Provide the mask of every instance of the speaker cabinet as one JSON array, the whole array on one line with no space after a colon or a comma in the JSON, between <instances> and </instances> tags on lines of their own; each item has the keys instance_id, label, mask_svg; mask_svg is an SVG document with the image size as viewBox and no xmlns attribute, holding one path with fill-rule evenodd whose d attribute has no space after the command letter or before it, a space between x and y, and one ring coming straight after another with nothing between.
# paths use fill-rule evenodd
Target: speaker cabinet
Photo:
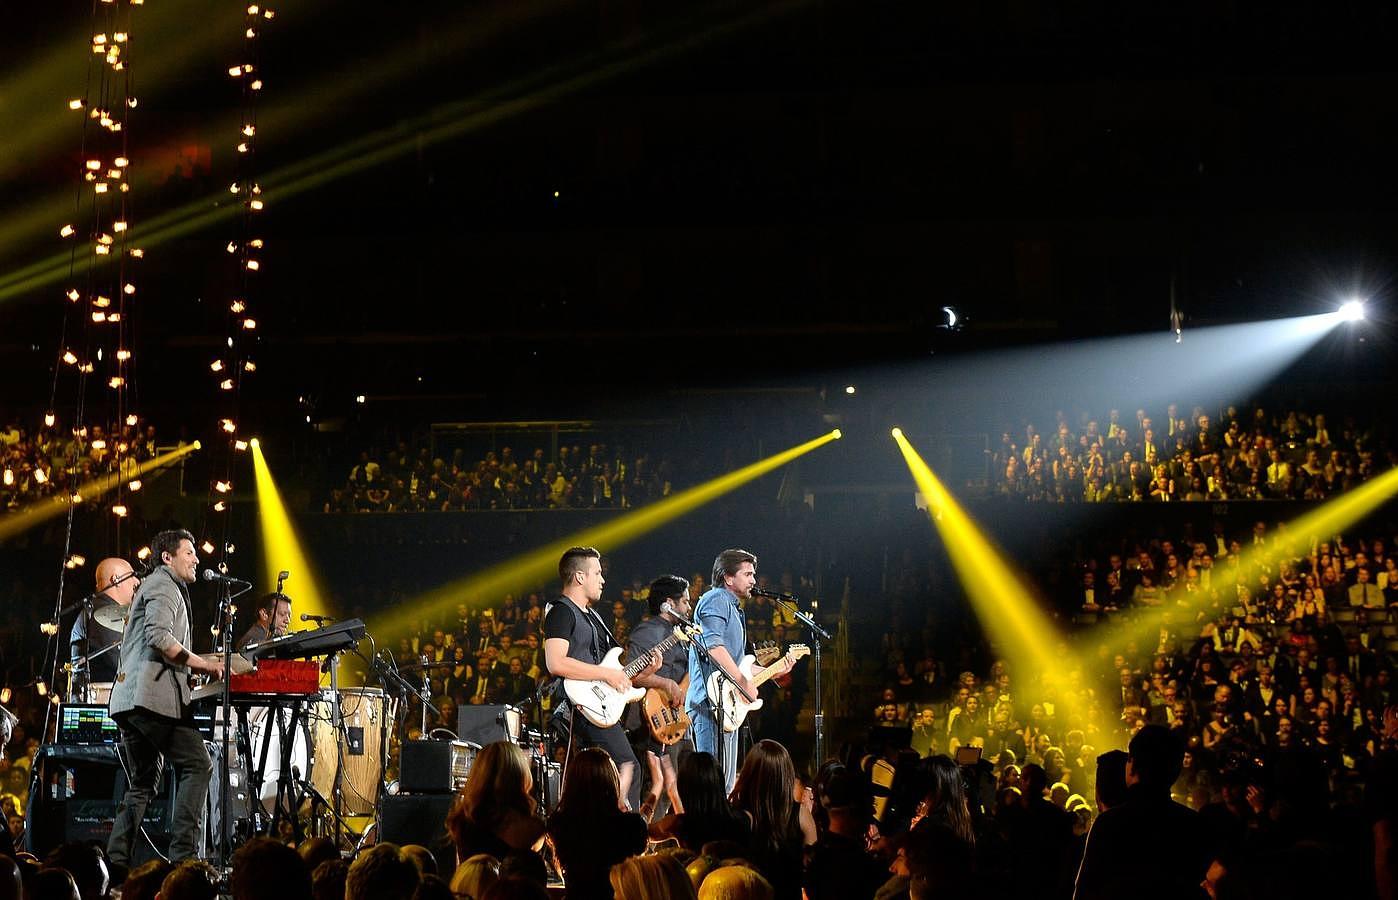
<instances>
[{"instance_id":1,"label":"speaker cabinet","mask_svg":"<svg viewBox=\"0 0 1398 900\"><path fill-rule=\"evenodd\" d=\"M445 821L455 798L454 794L436 794L418 795L400 794L383 797L380 824L380 840L400 845L417 844L428 847L445 836Z\"/></svg>"}]
</instances>

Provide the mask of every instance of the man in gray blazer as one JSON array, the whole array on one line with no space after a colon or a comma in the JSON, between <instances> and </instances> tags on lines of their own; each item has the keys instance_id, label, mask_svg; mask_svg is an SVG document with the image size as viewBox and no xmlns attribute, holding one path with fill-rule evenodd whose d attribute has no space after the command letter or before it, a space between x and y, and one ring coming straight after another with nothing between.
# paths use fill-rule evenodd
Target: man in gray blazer
<instances>
[{"instance_id":1,"label":"man in gray blazer","mask_svg":"<svg viewBox=\"0 0 1398 900\"><path fill-rule=\"evenodd\" d=\"M188 585L196 580L198 562L192 534L184 530L162 531L151 540L152 551L162 563L141 583L126 623L115 682L110 700L110 714L120 727L124 762L130 785L118 809L108 846L109 860L124 867L130 864L134 841L147 807L155 793L164 763L172 763L178 775L169 855L173 862L196 857L202 844L202 818L213 766L192 718L188 677L193 670L221 678L224 672L222 662L206 660L193 653Z\"/></svg>"}]
</instances>

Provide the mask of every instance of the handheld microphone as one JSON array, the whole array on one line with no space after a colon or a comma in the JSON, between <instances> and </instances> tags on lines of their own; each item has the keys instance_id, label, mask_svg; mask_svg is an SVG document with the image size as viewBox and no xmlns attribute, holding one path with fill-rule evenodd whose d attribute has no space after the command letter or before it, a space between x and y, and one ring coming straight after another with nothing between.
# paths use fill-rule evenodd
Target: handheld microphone
<instances>
[{"instance_id":1,"label":"handheld microphone","mask_svg":"<svg viewBox=\"0 0 1398 900\"><path fill-rule=\"evenodd\" d=\"M756 596L763 596L768 598L785 600L791 602L799 602L799 598L793 594L785 592L773 591L755 587L751 589L751 593Z\"/></svg>"},{"instance_id":2,"label":"handheld microphone","mask_svg":"<svg viewBox=\"0 0 1398 900\"><path fill-rule=\"evenodd\" d=\"M202 580L209 582L214 582L222 584L235 584L247 586L251 586L250 582L230 576L221 574L213 569L205 569L202 574Z\"/></svg>"},{"instance_id":3,"label":"handheld microphone","mask_svg":"<svg viewBox=\"0 0 1398 900\"><path fill-rule=\"evenodd\" d=\"M322 625L325 623L335 621L332 617L328 616L305 613L300 614L300 621L305 622L315 622Z\"/></svg>"}]
</instances>

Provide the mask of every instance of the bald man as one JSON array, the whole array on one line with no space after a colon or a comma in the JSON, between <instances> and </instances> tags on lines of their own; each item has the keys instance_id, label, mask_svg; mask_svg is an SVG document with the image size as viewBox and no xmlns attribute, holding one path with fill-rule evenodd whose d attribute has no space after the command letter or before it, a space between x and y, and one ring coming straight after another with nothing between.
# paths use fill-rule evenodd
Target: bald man
<instances>
[{"instance_id":1,"label":"bald man","mask_svg":"<svg viewBox=\"0 0 1398 900\"><path fill-rule=\"evenodd\" d=\"M91 612L114 605L129 609L141 580L132 574L133 568L126 560L119 558L108 558L101 561L96 568L96 595ZM119 642L123 632L109 629L93 620L88 612L84 611L77 618L70 633L70 659L74 662ZM110 650L89 661L89 675L85 678L75 675L83 685L93 682L108 683L113 682L117 670L118 652Z\"/></svg>"}]
</instances>

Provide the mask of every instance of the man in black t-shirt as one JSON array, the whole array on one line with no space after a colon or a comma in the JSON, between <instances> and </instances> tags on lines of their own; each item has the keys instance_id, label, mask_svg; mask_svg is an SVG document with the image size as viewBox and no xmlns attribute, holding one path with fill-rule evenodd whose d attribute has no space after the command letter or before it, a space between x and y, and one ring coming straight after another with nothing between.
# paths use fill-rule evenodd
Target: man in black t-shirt
<instances>
[{"instance_id":1,"label":"man in black t-shirt","mask_svg":"<svg viewBox=\"0 0 1398 900\"><path fill-rule=\"evenodd\" d=\"M566 551L560 560L561 596L551 604L544 620L544 649L545 665L551 675L565 679L602 681L621 693L631 690L631 682L621 670L599 665L612 643L611 635L592 608L600 599L605 580L602 574L599 551L590 547L574 547ZM617 765L622 798L627 798L636 766L636 759L621 724L599 729L581 715L572 715L571 726L574 746L579 748L596 746L606 750ZM656 653L649 667L640 674L645 675L658 668L660 661Z\"/></svg>"},{"instance_id":2,"label":"man in black t-shirt","mask_svg":"<svg viewBox=\"0 0 1398 900\"><path fill-rule=\"evenodd\" d=\"M649 616L636 625L631 633L628 646L628 658L634 659L646 653L671 636L678 625L690 616L692 610L688 596L689 582L677 575L664 575L655 580L651 586L647 600ZM677 790L675 756L679 742L668 747L648 735L644 741L647 766L650 774L650 788L641 805L642 816L663 815L664 810L658 808L662 786L674 812L683 813ZM688 650L684 644L676 644L663 654L660 668L651 674L639 674L632 680L636 686L657 690L668 697L671 706L684 711L684 689L680 683L688 676Z\"/></svg>"}]
</instances>

